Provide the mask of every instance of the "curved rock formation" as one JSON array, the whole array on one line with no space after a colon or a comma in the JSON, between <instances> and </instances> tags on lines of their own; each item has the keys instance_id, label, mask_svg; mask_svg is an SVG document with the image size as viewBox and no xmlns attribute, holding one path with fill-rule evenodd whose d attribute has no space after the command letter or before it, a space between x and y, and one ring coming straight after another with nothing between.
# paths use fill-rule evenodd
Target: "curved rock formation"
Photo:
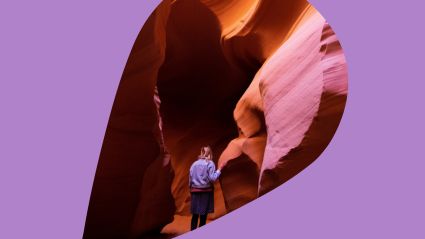
<instances>
[{"instance_id":1,"label":"curved rock formation","mask_svg":"<svg viewBox=\"0 0 425 239\"><path fill-rule=\"evenodd\" d=\"M347 95L347 70L343 53L334 33L319 13L304 0L164 0L149 18L136 40L121 80L108 124L96 174L86 222L84 238L121 238L156 237L164 226L176 219L163 230L178 234L189 230L189 222L185 228L178 226L189 214L190 195L187 186L189 168L203 145L212 145L217 165L225 165L220 180L215 185L215 213L210 216L212 220L240 207L287 181L314 161L329 143L341 119Z\"/></svg>"},{"instance_id":2,"label":"curved rock formation","mask_svg":"<svg viewBox=\"0 0 425 239\"><path fill-rule=\"evenodd\" d=\"M159 98L155 99L156 80L159 68L163 64L165 57L165 27L170 9L170 1L164 1L150 17L136 40L130 55L121 80L113 106L107 128L96 173L90 200L83 238L124 238L135 237L152 231L158 233L163 226L173 220L175 208L170 188L173 176L169 154L163 142L162 127L159 115Z\"/></svg>"}]
</instances>

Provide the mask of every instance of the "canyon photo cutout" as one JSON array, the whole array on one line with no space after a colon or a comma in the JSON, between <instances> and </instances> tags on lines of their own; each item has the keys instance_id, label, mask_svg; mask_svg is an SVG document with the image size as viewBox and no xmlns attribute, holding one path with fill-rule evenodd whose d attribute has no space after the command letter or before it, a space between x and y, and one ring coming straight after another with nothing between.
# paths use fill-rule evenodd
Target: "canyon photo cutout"
<instances>
[{"instance_id":1,"label":"canyon photo cutout","mask_svg":"<svg viewBox=\"0 0 425 239\"><path fill-rule=\"evenodd\" d=\"M149 17L135 41L119 84L106 130L92 189L83 238L171 238L190 231L190 194L188 184L189 168L199 155L202 146L211 145L215 165L225 164L219 179L214 183L215 212L208 215L208 223L254 200L286 182L316 160L330 142L340 122L346 104L348 83L347 66L342 48L334 32L318 11L305 0L163 0Z\"/></svg>"}]
</instances>

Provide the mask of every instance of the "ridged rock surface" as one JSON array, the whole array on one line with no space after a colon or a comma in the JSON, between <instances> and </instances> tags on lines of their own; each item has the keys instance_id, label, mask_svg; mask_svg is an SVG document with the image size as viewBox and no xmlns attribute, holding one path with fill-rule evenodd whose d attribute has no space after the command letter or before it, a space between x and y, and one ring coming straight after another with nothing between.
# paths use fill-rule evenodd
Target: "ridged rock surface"
<instances>
[{"instance_id":1,"label":"ridged rock surface","mask_svg":"<svg viewBox=\"0 0 425 239\"><path fill-rule=\"evenodd\" d=\"M84 238L155 238L163 227L173 221L173 214L181 218L190 214L189 208L188 171L203 145L212 145L215 163L226 165L220 179L215 185L215 212L209 219L215 219L249 202L280 185L301 171L316 159L329 143L341 119L347 95L347 69L342 49L334 33L319 13L304 0L165 0L152 14L141 31L133 47L120 83L107 128L93 187L86 223ZM178 234L190 229L188 223L186 227L174 232Z\"/></svg>"}]
</instances>

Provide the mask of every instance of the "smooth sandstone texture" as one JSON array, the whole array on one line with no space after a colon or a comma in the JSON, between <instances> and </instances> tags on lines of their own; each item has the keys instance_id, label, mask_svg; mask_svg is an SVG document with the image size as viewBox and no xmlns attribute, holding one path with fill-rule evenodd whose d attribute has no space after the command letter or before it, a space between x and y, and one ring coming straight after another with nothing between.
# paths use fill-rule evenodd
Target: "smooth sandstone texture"
<instances>
[{"instance_id":1,"label":"smooth sandstone texture","mask_svg":"<svg viewBox=\"0 0 425 239\"><path fill-rule=\"evenodd\" d=\"M150 17L135 42L123 74L112 109L101 152L95 177L85 225L84 238L127 238L153 231L159 232L163 225L172 221L175 209L172 195L169 189L173 176L169 154L166 149L163 140L162 127L159 115L159 98L155 99L156 80L159 68L163 64L165 57L165 27L170 9L170 2L165 0Z\"/></svg>"},{"instance_id":2,"label":"smooth sandstone texture","mask_svg":"<svg viewBox=\"0 0 425 239\"><path fill-rule=\"evenodd\" d=\"M212 146L216 165L225 165L220 180L215 183L215 212L208 218L213 220L255 199L287 181L314 161L327 146L335 132L342 116L347 96L347 72L345 59L340 45L333 31L319 13L304 0L164 0L149 18L140 33L131 52L118 89L106 132L95 178L87 216L84 238L158 238L161 230L166 224L177 235L189 230L181 226L189 215L190 197L188 186L188 169L199 153L201 146L208 145Z\"/></svg>"}]
</instances>

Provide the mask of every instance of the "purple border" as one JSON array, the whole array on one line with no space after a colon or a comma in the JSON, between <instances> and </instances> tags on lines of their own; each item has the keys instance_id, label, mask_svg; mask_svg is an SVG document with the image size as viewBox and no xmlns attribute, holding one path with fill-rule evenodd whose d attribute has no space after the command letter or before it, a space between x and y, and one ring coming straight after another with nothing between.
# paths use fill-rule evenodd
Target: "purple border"
<instances>
[{"instance_id":1,"label":"purple border","mask_svg":"<svg viewBox=\"0 0 425 239\"><path fill-rule=\"evenodd\" d=\"M347 1L313 0L313 4L326 18L340 38L349 64L349 97L344 117L332 142L316 162L287 183L261 198L197 231L185 235L180 238L356 238L425 238L423 226L425 221L424 162L421 150L424 146L424 58L423 1L410 0L394 2L379 0L353 0ZM0 3L0 238L35 238L54 239L81 238L94 174L108 118L119 80L134 40L147 17L159 1L52 1L7 0Z\"/></svg>"}]
</instances>

